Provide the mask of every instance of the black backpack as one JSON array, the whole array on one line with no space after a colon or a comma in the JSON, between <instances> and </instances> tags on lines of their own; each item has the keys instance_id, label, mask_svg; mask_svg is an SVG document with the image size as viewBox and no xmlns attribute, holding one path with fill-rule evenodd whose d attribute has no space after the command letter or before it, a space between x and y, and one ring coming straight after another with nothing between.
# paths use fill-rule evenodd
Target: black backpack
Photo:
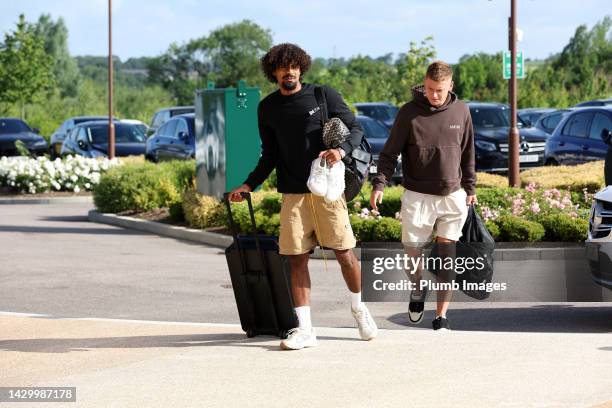
<instances>
[{"instance_id":1,"label":"black backpack","mask_svg":"<svg viewBox=\"0 0 612 408\"><path fill-rule=\"evenodd\" d=\"M348 202L355 198L359 193L369 174L369 170L372 163L371 147L364 134L359 145L349 154L342 159L345 165L345 199ZM325 94L321 86L316 86L314 91L316 100L321 112L323 126L329 119Z\"/></svg>"}]
</instances>

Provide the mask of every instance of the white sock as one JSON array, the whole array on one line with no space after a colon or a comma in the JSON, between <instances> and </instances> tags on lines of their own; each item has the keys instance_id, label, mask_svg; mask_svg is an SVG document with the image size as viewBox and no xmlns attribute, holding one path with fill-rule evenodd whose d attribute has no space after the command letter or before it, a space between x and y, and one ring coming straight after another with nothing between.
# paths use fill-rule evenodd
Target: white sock
<instances>
[{"instance_id":1,"label":"white sock","mask_svg":"<svg viewBox=\"0 0 612 408\"><path fill-rule=\"evenodd\" d=\"M445 319L446 319L446 315L444 314L442 315L436 315L436 319L439 317L441 317Z\"/></svg>"},{"instance_id":2,"label":"white sock","mask_svg":"<svg viewBox=\"0 0 612 408\"><path fill-rule=\"evenodd\" d=\"M361 292L355 293L351 292L351 306L353 310L360 310L362 307L361 296Z\"/></svg>"},{"instance_id":3,"label":"white sock","mask_svg":"<svg viewBox=\"0 0 612 408\"><path fill-rule=\"evenodd\" d=\"M310 306L302 306L294 308L298 318L299 328L309 331L312 329L311 317L310 310Z\"/></svg>"}]
</instances>

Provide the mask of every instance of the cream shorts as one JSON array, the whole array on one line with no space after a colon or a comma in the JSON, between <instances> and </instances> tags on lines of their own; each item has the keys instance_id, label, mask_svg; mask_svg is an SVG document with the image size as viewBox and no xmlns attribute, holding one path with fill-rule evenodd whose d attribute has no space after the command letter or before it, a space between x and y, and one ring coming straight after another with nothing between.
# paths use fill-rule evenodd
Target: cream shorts
<instances>
[{"instance_id":1,"label":"cream shorts","mask_svg":"<svg viewBox=\"0 0 612 408\"><path fill-rule=\"evenodd\" d=\"M467 195L464 189L460 189L446 196L431 195L406 190L402 196L401 203L402 233L402 243L407 246L420 247L430 242L434 233L438 237L456 241L462 236L462 229L467 217L468 209L466 202Z\"/></svg>"}]
</instances>

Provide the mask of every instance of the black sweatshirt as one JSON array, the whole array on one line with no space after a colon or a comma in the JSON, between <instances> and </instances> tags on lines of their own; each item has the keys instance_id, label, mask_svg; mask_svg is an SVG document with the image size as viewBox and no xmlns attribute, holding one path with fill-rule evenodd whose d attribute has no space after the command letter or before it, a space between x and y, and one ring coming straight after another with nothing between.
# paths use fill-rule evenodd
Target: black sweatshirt
<instances>
[{"instance_id":1,"label":"black sweatshirt","mask_svg":"<svg viewBox=\"0 0 612 408\"><path fill-rule=\"evenodd\" d=\"M282 193L308 193L307 181L309 176L312 161L325 149L322 139L322 129L323 125L321 111L317 104L314 92L315 85L303 83L300 91L289 96L282 95L278 89L259 102L258 111L259 130L261 141L261 156L257 165L244 182L253 190L267 178L274 168L277 168L278 191ZM336 90L326 86L322 86L326 98L329 117L338 117L346 124L350 131L350 135L340 147L348 154L361 143L363 132L357 120Z\"/></svg>"},{"instance_id":2,"label":"black sweatshirt","mask_svg":"<svg viewBox=\"0 0 612 408\"><path fill-rule=\"evenodd\" d=\"M423 87L415 87L413 91L413 99L402 107L397 115L389 137L379 157L378 173L373 182L374 190L381 190L394 173L399 155L401 152L403 177L402 184L406 189L425 194L445 196L463 187L468 195L474 195L476 182L475 164L474 133L469 108L451 92L443 106L436 108L430 105L425 95Z\"/></svg>"}]
</instances>

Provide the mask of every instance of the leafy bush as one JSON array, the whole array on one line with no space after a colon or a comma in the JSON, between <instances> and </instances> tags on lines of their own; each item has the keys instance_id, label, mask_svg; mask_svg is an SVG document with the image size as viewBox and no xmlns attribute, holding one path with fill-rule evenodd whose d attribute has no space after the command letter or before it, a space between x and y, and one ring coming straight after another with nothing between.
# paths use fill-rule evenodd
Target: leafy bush
<instances>
[{"instance_id":1,"label":"leafy bush","mask_svg":"<svg viewBox=\"0 0 612 408\"><path fill-rule=\"evenodd\" d=\"M484 223L487 229L493 238L493 239L498 240L500 236L500 229L496 223L492 221L488 221Z\"/></svg>"},{"instance_id":2,"label":"leafy bush","mask_svg":"<svg viewBox=\"0 0 612 408\"><path fill-rule=\"evenodd\" d=\"M574 166L552 166L538 167L521 172L521 180L523 185L526 186L531 183L537 184L540 188L555 188L561 190L567 190L582 193L585 188L589 193L594 193L603 187L604 183L604 161L596 161Z\"/></svg>"},{"instance_id":3,"label":"leafy bush","mask_svg":"<svg viewBox=\"0 0 612 408\"><path fill-rule=\"evenodd\" d=\"M541 241L545 234L545 230L543 226L537 222L525 220L515 216L510 215L506 215L498 218L496 222L499 228L499 236L502 241L534 242Z\"/></svg>"},{"instance_id":4,"label":"leafy bush","mask_svg":"<svg viewBox=\"0 0 612 408\"><path fill-rule=\"evenodd\" d=\"M267 215L271 215L273 214L280 213L281 207L281 200L282 194L275 192L270 192L262 197L260 205L261 210Z\"/></svg>"},{"instance_id":5,"label":"leafy bush","mask_svg":"<svg viewBox=\"0 0 612 408\"><path fill-rule=\"evenodd\" d=\"M508 178L500 175L482 172L477 172L477 187L490 187L503 188L508 187Z\"/></svg>"},{"instance_id":6,"label":"leafy bush","mask_svg":"<svg viewBox=\"0 0 612 408\"><path fill-rule=\"evenodd\" d=\"M548 241L575 242L581 242L587 240L588 230L588 220L580 218L573 218L565 214L552 214L542 217L539 221L544 227L546 232L545 239Z\"/></svg>"},{"instance_id":7,"label":"leafy bush","mask_svg":"<svg viewBox=\"0 0 612 408\"><path fill-rule=\"evenodd\" d=\"M393 218L387 217L381 217L383 218L368 220L368 222L373 222L372 233L372 241L376 241L383 242L390 241L397 242L401 241L401 223L397 220Z\"/></svg>"},{"instance_id":8,"label":"leafy bush","mask_svg":"<svg viewBox=\"0 0 612 408\"><path fill-rule=\"evenodd\" d=\"M363 219L356 215L350 215L350 221L355 237L358 242L366 242L373 241L373 230L376 220L372 219Z\"/></svg>"},{"instance_id":9,"label":"leafy bush","mask_svg":"<svg viewBox=\"0 0 612 408\"><path fill-rule=\"evenodd\" d=\"M190 227L202 229L212 227L225 226L227 222L226 210L224 204L214 197L201 195L193 188L189 188L183 194L182 207L185 220Z\"/></svg>"},{"instance_id":10,"label":"leafy bush","mask_svg":"<svg viewBox=\"0 0 612 408\"><path fill-rule=\"evenodd\" d=\"M101 177L100 182L93 190L94 203L99 210L103 212L115 213L128 210L145 211L160 208L171 208L175 206L173 211L175 215L180 214L175 205L182 203L182 194L191 184L196 171L193 160L185 162L168 162L158 165L152 163L130 164L113 168Z\"/></svg>"}]
</instances>

